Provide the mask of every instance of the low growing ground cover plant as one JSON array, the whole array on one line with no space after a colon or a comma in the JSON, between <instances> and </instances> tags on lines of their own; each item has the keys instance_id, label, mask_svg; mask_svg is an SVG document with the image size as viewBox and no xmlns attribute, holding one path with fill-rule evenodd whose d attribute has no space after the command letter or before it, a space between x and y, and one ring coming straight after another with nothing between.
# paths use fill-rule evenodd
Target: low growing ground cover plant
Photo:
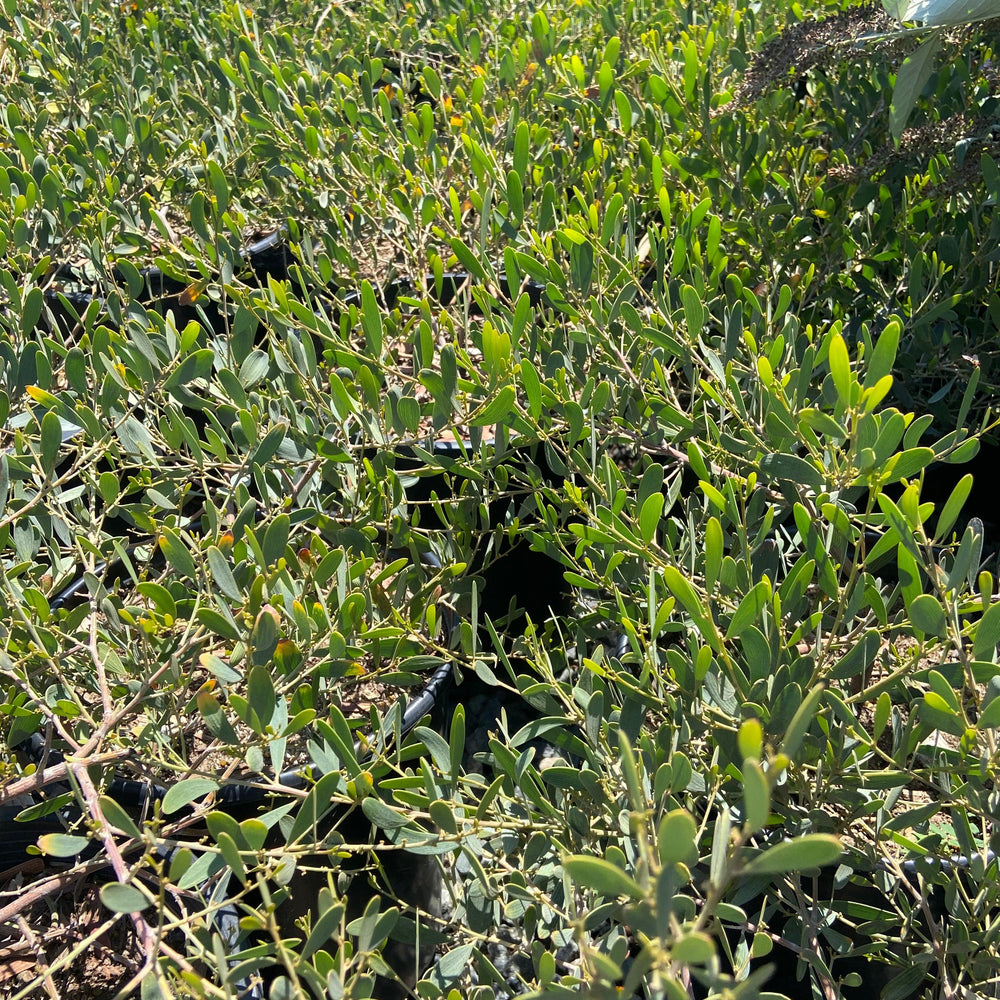
<instances>
[{"instance_id":1,"label":"low growing ground cover plant","mask_svg":"<svg viewBox=\"0 0 1000 1000\"><path fill-rule=\"evenodd\" d=\"M5 995L275 996L559 997L837 996L877 988L884 997L992 995L998 985L995 835L1000 623L993 511L991 460L963 469L990 446L997 353L994 39L984 28L950 36L897 147L887 110L904 46L849 44L886 26L879 8L849 5L423 2L122 5L2 4L0 140L0 551L3 833L19 849L0 874ZM456 687L410 732L403 698L444 664ZM305 766L308 778L283 788L274 775ZM226 797L231 780L250 797L239 809Z\"/></svg>"}]
</instances>

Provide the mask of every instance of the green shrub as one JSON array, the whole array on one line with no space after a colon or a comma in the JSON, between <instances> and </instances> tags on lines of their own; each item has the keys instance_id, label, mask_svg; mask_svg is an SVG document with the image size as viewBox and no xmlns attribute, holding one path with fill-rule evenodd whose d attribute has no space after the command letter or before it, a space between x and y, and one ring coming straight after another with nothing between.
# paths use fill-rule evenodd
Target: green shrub
<instances>
[{"instance_id":1,"label":"green shrub","mask_svg":"<svg viewBox=\"0 0 1000 1000\"><path fill-rule=\"evenodd\" d=\"M817 58L805 13L770 5L408 3L119 6L57 3L29 10L10 0L3 9L0 239L6 258L0 332L0 566L5 796L59 780L19 818L39 821L73 804L81 818L39 842L44 854L72 859L91 841L115 873L101 891L103 927L127 920L152 957L117 984L144 996L234 996L241 976L274 959L273 996L372 996L393 935L440 951L416 990L421 998L510 996L512 974L528 995L687 997L692 978L704 992L752 998L768 987L748 963L792 950L818 991L891 979L886 996L987 990L996 981L994 815L999 631L990 526L962 511L973 481L959 477L931 504L929 480L977 455L996 383L993 211L998 183L983 124L993 113L990 36L968 34L930 79L915 131L896 150L889 133L892 52L832 46ZM516 540L558 561L574 597L574 613L520 627L480 619L484 539L494 555ZM447 661L511 708L493 722L464 712L400 739L401 707L348 702L358 677L412 689ZM347 907L373 871L401 853L439 860L452 899L446 921L378 891L360 916ZM327 777L236 821L212 800L225 780L308 765ZM294 261L288 277L254 275L241 251L253 236L283 226ZM106 792L114 775L173 786L144 816L128 815ZM40 777L13 749L36 730L67 758L66 771ZM282 926L274 908L299 885L317 905L298 927ZM424 474L449 486L415 518L405 490ZM227 898L241 906L241 952L211 923ZM809 15L859 30L871 12L829 3ZM88 948L82 936L47 961L55 984ZM470 766L471 729L489 725L488 760ZM467 443L461 458L433 453L428 440L449 433ZM75 608L53 598L83 569L85 601ZM457 270L472 279L445 307L445 275ZM962 879L935 860L954 853L973 859ZM382 292L400 275L417 279L390 302ZM20 905L6 886L0 908L13 919ZM153 294L152 264L170 291Z\"/></svg>"}]
</instances>

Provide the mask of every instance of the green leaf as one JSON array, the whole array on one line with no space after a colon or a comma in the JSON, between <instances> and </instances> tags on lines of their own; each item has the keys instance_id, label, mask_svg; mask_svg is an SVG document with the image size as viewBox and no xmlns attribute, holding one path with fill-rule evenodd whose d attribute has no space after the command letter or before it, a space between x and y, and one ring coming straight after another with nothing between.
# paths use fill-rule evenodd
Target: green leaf
<instances>
[{"instance_id":1,"label":"green leaf","mask_svg":"<svg viewBox=\"0 0 1000 1000\"><path fill-rule=\"evenodd\" d=\"M108 909L116 913L127 913L140 912L153 904L136 886L111 881L100 888L100 896L102 904Z\"/></svg>"},{"instance_id":2,"label":"green leaf","mask_svg":"<svg viewBox=\"0 0 1000 1000\"><path fill-rule=\"evenodd\" d=\"M715 956L716 950L714 940L708 935L702 932L693 932L682 935L670 948L670 961L685 965L703 965L711 961Z\"/></svg>"},{"instance_id":3,"label":"green leaf","mask_svg":"<svg viewBox=\"0 0 1000 1000\"><path fill-rule=\"evenodd\" d=\"M456 816L456 807L454 803L450 803L439 799L430 803L428 810L432 821L444 832L448 834L455 834L459 831Z\"/></svg>"},{"instance_id":4,"label":"green leaf","mask_svg":"<svg viewBox=\"0 0 1000 1000\"><path fill-rule=\"evenodd\" d=\"M338 929L344 917L346 908L343 903L329 899L324 894L325 890L321 890L318 909L308 938L300 953L302 958L306 959L328 943L330 939Z\"/></svg>"},{"instance_id":5,"label":"green leaf","mask_svg":"<svg viewBox=\"0 0 1000 1000\"><path fill-rule=\"evenodd\" d=\"M724 540L721 524L716 517L711 517L707 523L705 537L705 575L706 591L710 595L714 592L722 564L724 551Z\"/></svg>"},{"instance_id":6,"label":"green leaf","mask_svg":"<svg viewBox=\"0 0 1000 1000\"><path fill-rule=\"evenodd\" d=\"M977 518L972 518L967 526L947 578L948 589L957 591L965 582L971 587L975 586L977 573L980 567L984 537L983 522Z\"/></svg>"},{"instance_id":7,"label":"green leaf","mask_svg":"<svg viewBox=\"0 0 1000 1000\"><path fill-rule=\"evenodd\" d=\"M1000 727L1000 696L995 696L983 709L976 724L976 728L981 731L985 729L992 729Z\"/></svg>"},{"instance_id":8,"label":"green leaf","mask_svg":"<svg viewBox=\"0 0 1000 1000\"><path fill-rule=\"evenodd\" d=\"M638 810L645 808L646 798L644 794L635 757L628 736L620 727L617 733L617 738L619 746L619 759L622 767L622 771L633 809ZM587 707L592 709L598 699L593 696Z\"/></svg>"},{"instance_id":9,"label":"green leaf","mask_svg":"<svg viewBox=\"0 0 1000 1000\"><path fill-rule=\"evenodd\" d=\"M257 446L252 455L252 461L262 466L269 462L285 439L288 428L286 423L280 423L270 430Z\"/></svg>"},{"instance_id":10,"label":"green leaf","mask_svg":"<svg viewBox=\"0 0 1000 1000\"><path fill-rule=\"evenodd\" d=\"M689 285L684 285L681 289L681 297L689 336L693 341L700 337L705 321L705 311L699 295L696 289Z\"/></svg>"},{"instance_id":11,"label":"green leaf","mask_svg":"<svg viewBox=\"0 0 1000 1000\"><path fill-rule=\"evenodd\" d=\"M109 505L117 501L120 495L120 485L117 476L108 469L100 474L98 482L98 490L105 503Z\"/></svg>"},{"instance_id":12,"label":"green leaf","mask_svg":"<svg viewBox=\"0 0 1000 1000\"><path fill-rule=\"evenodd\" d=\"M250 707L256 715L260 726L252 726L259 734L263 735L264 729L272 719L276 708L276 695L269 669L262 665L256 665L249 671L248 682L248 701Z\"/></svg>"},{"instance_id":13,"label":"green leaf","mask_svg":"<svg viewBox=\"0 0 1000 1000\"><path fill-rule=\"evenodd\" d=\"M182 361L164 381L163 388L169 390L179 386L183 386L197 378L206 378L211 375L216 355L214 351L206 348L194 352L185 357Z\"/></svg>"},{"instance_id":14,"label":"green leaf","mask_svg":"<svg viewBox=\"0 0 1000 1000\"><path fill-rule=\"evenodd\" d=\"M249 388L261 381L268 373L270 366L270 360L267 354L263 351L255 349L246 357L240 367L238 375L240 384L245 388Z\"/></svg>"},{"instance_id":15,"label":"green leaf","mask_svg":"<svg viewBox=\"0 0 1000 1000\"><path fill-rule=\"evenodd\" d=\"M945 703L951 711L958 713L961 709L960 700L950 681L940 672L936 670L930 670L928 674L928 682L931 688Z\"/></svg>"},{"instance_id":16,"label":"green leaf","mask_svg":"<svg viewBox=\"0 0 1000 1000\"><path fill-rule=\"evenodd\" d=\"M713 834L710 864L710 878L712 883L717 886L722 886L727 879L729 867L730 834L732 829L732 819L730 810L728 806L724 806L716 819Z\"/></svg>"},{"instance_id":17,"label":"green leaf","mask_svg":"<svg viewBox=\"0 0 1000 1000\"><path fill-rule=\"evenodd\" d=\"M422 79L428 91L435 101L440 101L442 92L441 79L433 67L425 65L421 70Z\"/></svg>"},{"instance_id":18,"label":"green leaf","mask_svg":"<svg viewBox=\"0 0 1000 1000\"><path fill-rule=\"evenodd\" d=\"M456 980L465 973L468 968L475 949L475 944L466 944L450 950L436 961L432 971L434 980L444 986Z\"/></svg>"},{"instance_id":19,"label":"green leaf","mask_svg":"<svg viewBox=\"0 0 1000 1000\"><path fill-rule=\"evenodd\" d=\"M224 595L234 601L242 600L242 595L233 575L228 559L217 546L212 545L206 550L206 557L209 570L214 581Z\"/></svg>"},{"instance_id":20,"label":"green leaf","mask_svg":"<svg viewBox=\"0 0 1000 1000\"><path fill-rule=\"evenodd\" d=\"M750 832L757 832L766 826L770 813L770 786L762 767L756 759L746 759L743 765L743 784L745 808L745 823Z\"/></svg>"},{"instance_id":21,"label":"green leaf","mask_svg":"<svg viewBox=\"0 0 1000 1000\"><path fill-rule=\"evenodd\" d=\"M173 529L162 527L160 533L157 544L171 566L184 577L197 578L197 568L191 553L178 534Z\"/></svg>"},{"instance_id":22,"label":"green leaf","mask_svg":"<svg viewBox=\"0 0 1000 1000\"><path fill-rule=\"evenodd\" d=\"M488 276L481 262L459 237L453 237L449 242L452 250L464 268L475 277L481 281L485 282L489 280Z\"/></svg>"},{"instance_id":23,"label":"green leaf","mask_svg":"<svg viewBox=\"0 0 1000 1000\"><path fill-rule=\"evenodd\" d=\"M852 378L848 350L842 335L836 333L831 338L828 361L831 373L838 396L842 404L846 407L851 406L852 384Z\"/></svg>"},{"instance_id":24,"label":"green leaf","mask_svg":"<svg viewBox=\"0 0 1000 1000\"><path fill-rule=\"evenodd\" d=\"M219 218L229 209L229 187L228 182L219 164L213 160L209 160L206 165L216 202L217 214Z\"/></svg>"},{"instance_id":25,"label":"green leaf","mask_svg":"<svg viewBox=\"0 0 1000 1000\"><path fill-rule=\"evenodd\" d=\"M994 656L996 647L1000 640L1000 603L993 603L987 609L977 625L973 642L973 659L978 660L991 660Z\"/></svg>"},{"instance_id":26,"label":"green leaf","mask_svg":"<svg viewBox=\"0 0 1000 1000\"><path fill-rule=\"evenodd\" d=\"M909 522L900 509L886 494L880 492L877 496L877 501L882 511L886 516L895 531L907 554L919 562L923 558L913 534L918 526Z\"/></svg>"},{"instance_id":27,"label":"green leaf","mask_svg":"<svg viewBox=\"0 0 1000 1000\"><path fill-rule=\"evenodd\" d=\"M101 796L99 801L102 812L105 818L111 825L134 839L141 839L141 833L136 824L126 811L113 799L107 796Z\"/></svg>"},{"instance_id":28,"label":"green leaf","mask_svg":"<svg viewBox=\"0 0 1000 1000\"><path fill-rule=\"evenodd\" d=\"M935 530L935 539L942 542L951 530L957 519L971 491L974 481L972 474L966 474L961 478L952 491L939 516Z\"/></svg>"},{"instance_id":29,"label":"green leaf","mask_svg":"<svg viewBox=\"0 0 1000 1000\"><path fill-rule=\"evenodd\" d=\"M54 468L56 459L62 444L62 425L60 419L55 412L49 410L43 416L41 422L41 458L43 470L50 473Z\"/></svg>"},{"instance_id":30,"label":"green leaf","mask_svg":"<svg viewBox=\"0 0 1000 1000\"><path fill-rule=\"evenodd\" d=\"M842 850L839 838L826 834L808 834L801 837L777 844L752 859L744 868L742 873L744 877L768 874L781 874L833 864L841 857Z\"/></svg>"},{"instance_id":31,"label":"green leaf","mask_svg":"<svg viewBox=\"0 0 1000 1000\"><path fill-rule=\"evenodd\" d=\"M136 592L149 600L158 613L175 618L177 614L176 603L167 588L151 581L143 581L136 585Z\"/></svg>"},{"instance_id":32,"label":"green leaf","mask_svg":"<svg viewBox=\"0 0 1000 1000\"><path fill-rule=\"evenodd\" d=\"M191 198L188 209L191 226L197 235L207 242L212 242L213 237L207 225L205 214L206 200L203 191L195 191Z\"/></svg>"},{"instance_id":33,"label":"green leaf","mask_svg":"<svg viewBox=\"0 0 1000 1000\"><path fill-rule=\"evenodd\" d=\"M872 733L872 738L877 741L887 725L891 710L892 704L891 698L887 691L883 691L880 695L877 702L874 714Z\"/></svg>"},{"instance_id":34,"label":"green leaf","mask_svg":"<svg viewBox=\"0 0 1000 1000\"><path fill-rule=\"evenodd\" d=\"M369 821L379 828L385 830L390 830L402 828L408 824L409 819L406 815L391 808L380 799L374 796L369 796L362 801L362 810Z\"/></svg>"},{"instance_id":35,"label":"green leaf","mask_svg":"<svg viewBox=\"0 0 1000 1000\"><path fill-rule=\"evenodd\" d=\"M687 863L697 852L696 840L698 827L694 818L687 810L679 808L669 812L663 816L657 829L657 850L662 864Z\"/></svg>"},{"instance_id":36,"label":"green leaf","mask_svg":"<svg viewBox=\"0 0 1000 1000\"><path fill-rule=\"evenodd\" d=\"M663 571L664 582L691 617L702 636L715 652L720 652L721 642L709 610L703 607L697 592L689 581L674 566L666 566Z\"/></svg>"},{"instance_id":37,"label":"green leaf","mask_svg":"<svg viewBox=\"0 0 1000 1000\"><path fill-rule=\"evenodd\" d=\"M426 726L416 726L413 731L413 735L420 739L429 752L435 764L443 773L448 774L452 761L451 749L447 741L437 731Z\"/></svg>"},{"instance_id":38,"label":"green leaf","mask_svg":"<svg viewBox=\"0 0 1000 1000\"><path fill-rule=\"evenodd\" d=\"M810 462L796 455L779 453L764 455L760 462L761 472L770 479L784 480L809 487L816 491L824 490L826 481L822 473Z\"/></svg>"},{"instance_id":39,"label":"green leaf","mask_svg":"<svg viewBox=\"0 0 1000 1000\"><path fill-rule=\"evenodd\" d=\"M261 545L261 550L266 564L270 566L276 563L285 553L290 531L290 519L288 514L282 513L277 515L267 527Z\"/></svg>"},{"instance_id":40,"label":"green leaf","mask_svg":"<svg viewBox=\"0 0 1000 1000\"><path fill-rule=\"evenodd\" d=\"M459 704L454 710L449 736L449 774L455 779L462 773L462 763L464 755L466 738L466 729L465 710L463 705Z\"/></svg>"},{"instance_id":41,"label":"green leaf","mask_svg":"<svg viewBox=\"0 0 1000 1000\"><path fill-rule=\"evenodd\" d=\"M875 386L881 378L891 374L896 359L901 331L901 325L894 317L879 334L874 346L870 359L867 359L867 369L865 375L864 388L869 389Z\"/></svg>"},{"instance_id":42,"label":"green leaf","mask_svg":"<svg viewBox=\"0 0 1000 1000\"><path fill-rule=\"evenodd\" d=\"M646 894L632 878L611 862L601 858L586 856L570 856L564 859L564 868L568 875L579 885L593 890L607 897L627 896L636 900L644 899Z\"/></svg>"},{"instance_id":43,"label":"green leaf","mask_svg":"<svg viewBox=\"0 0 1000 1000\"><path fill-rule=\"evenodd\" d=\"M230 723L222 706L209 690L202 690L197 694L196 701L198 710L212 734L228 746L235 746L242 743Z\"/></svg>"},{"instance_id":44,"label":"green leaf","mask_svg":"<svg viewBox=\"0 0 1000 1000\"><path fill-rule=\"evenodd\" d=\"M922 824L942 810L942 804L936 800L916 807L891 817L884 825L882 829L888 832L899 832Z\"/></svg>"},{"instance_id":45,"label":"green leaf","mask_svg":"<svg viewBox=\"0 0 1000 1000\"><path fill-rule=\"evenodd\" d=\"M520 227L523 218L524 210L523 193L520 175L517 171L512 169L508 173L506 181L510 224L515 227Z\"/></svg>"},{"instance_id":46,"label":"green leaf","mask_svg":"<svg viewBox=\"0 0 1000 1000\"><path fill-rule=\"evenodd\" d=\"M143 976L140 986L139 1000L173 1000L173 993L169 991L165 988L165 983L161 984L159 976L154 969L151 974ZM154 217L160 217L154 213Z\"/></svg>"},{"instance_id":47,"label":"green leaf","mask_svg":"<svg viewBox=\"0 0 1000 1000\"><path fill-rule=\"evenodd\" d=\"M520 362L521 385L525 393L528 405L528 411L533 421L537 421L541 415L542 407L541 386L537 371L532 363L526 358Z\"/></svg>"},{"instance_id":48,"label":"green leaf","mask_svg":"<svg viewBox=\"0 0 1000 1000\"><path fill-rule=\"evenodd\" d=\"M686 451L691 467L700 480L705 481L711 481L711 474L703 455L696 441L691 440L687 442Z\"/></svg>"},{"instance_id":49,"label":"green leaf","mask_svg":"<svg viewBox=\"0 0 1000 1000\"><path fill-rule=\"evenodd\" d=\"M470 417L468 422L470 426L480 427L504 422L513 407L516 397L516 392L513 386L508 384L502 387L495 397L485 405L482 409L477 411Z\"/></svg>"},{"instance_id":50,"label":"green leaf","mask_svg":"<svg viewBox=\"0 0 1000 1000\"><path fill-rule=\"evenodd\" d=\"M941 31L936 31L906 58L897 73L890 106L890 129L894 142L898 145L902 132L921 93L930 78L933 68L933 60L941 45Z\"/></svg>"},{"instance_id":51,"label":"green leaf","mask_svg":"<svg viewBox=\"0 0 1000 1000\"><path fill-rule=\"evenodd\" d=\"M747 628L757 620L761 612L771 599L771 587L767 581L762 580L751 589L743 598L726 631L726 638L732 638L740 636Z\"/></svg>"},{"instance_id":52,"label":"green leaf","mask_svg":"<svg viewBox=\"0 0 1000 1000\"><path fill-rule=\"evenodd\" d=\"M909 604L908 612L914 625L926 634L938 637L945 637L947 630L947 622L945 610L937 599L931 594L920 594Z\"/></svg>"},{"instance_id":53,"label":"green leaf","mask_svg":"<svg viewBox=\"0 0 1000 1000\"><path fill-rule=\"evenodd\" d=\"M44 854L54 857L64 858L74 856L84 849L89 842L89 838L58 833L40 835L37 842L39 848Z\"/></svg>"},{"instance_id":54,"label":"green leaf","mask_svg":"<svg viewBox=\"0 0 1000 1000\"><path fill-rule=\"evenodd\" d=\"M830 677L836 680L847 679L858 675L871 666L881 646L882 639L878 631L871 629L836 663L830 673Z\"/></svg>"},{"instance_id":55,"label":"green leaf","mask_svg":"<svg viewBox=\"0 0 1000 1000\"><path fill-rule=\"evenodd\" d=\"M689 614L702 613L701 603L698 593L687 579L675 568L675 567L669 566L664 569L664 580L671 591Z\"/></svg>"},{"instance_id":56,"label":"green leaf","mask_svg":"<svg viewBox=\"0 0 1000 1000\"><path fill-rule=\"evenodd\" d=\"M916 447L892 456L886 464L884 471L880 476L880 480L886 482L910 478L917 474L929 465L934 459L935 455L932 449L924 447Z\"/></svg>"},{"instance_id":57,"label":"green leaf","mask_svg":"<svg viewBox=\"0 0 1000 1000\"><path fill-rule=\"evenodd\" d=\"M822 410L811 408L799 411L798 418L800 424L814 431L824 434L837 440L845 440L849 433L849 429L843 426L830 414Z\"/></svg>"},{"instance_id":58,"label":"green leaf","mask_svg":"<svg viewBox=\"0 0 1000 1000\"><path fill-rule=\"evenodd\" d=\"M258 851L262 850L265 844L268 833L268 826L261 820L254 818L250 818L241 822L239 826L242 836L250 850L254 851Z\"/></svg>"},{"instance_id":59,"label":"green leaf","mask_svg":"<svg viewBox=\"0 0 1000 1000\"><path fill-rule=\"evenodd\" d=\"M742 723L737 735L737 742L741 758L745 760L749 759L759 761L762 753L763 745L763 729L759 720L755 718L749 718Z\"/></svg>"},{"instance_id":60,"label":"green leaf","mask_svg":"<svg viewBox=\"0 0 1000 1000\"><path fill-rule=\"evenodd\" d=\"M527 121L521 120L518 125L515 133L513 155L513 170L521 177L525 176L528 166L530 138L530 131Z\"/></svg>"},{"instance_id":61,"label":"green leaf","mask_svg":"<svg viewBox=\"0 0 1000 1000\"><path fill-rule=\"evenodd\" d=\"M217 634L232 641L239 641L243 636L230 615L225 615L211 608L203 607L198 610L197 619L200 623L205 625Z\"/></svg>"},{"instance_id":62,"label":"green leaf","mask_svg":"<svg viewBox=\"0 0 1000 1000\"><path fill-rule=\"evenodd\" d=\"M363 280L361 286L361 322L369 352L376 358L381 358L384 336L382 316L372 285L367 280Z\"/></svg>"},{"instance_id":63,"label":"green leaf","mask_svg":"<svg viewBox=\"0 0 1000 1000\"><path fill-rule=\"evenodd\" d=\"M191 777L177 782L168 789L162 801L162 810L164 814L168 815L188 805L201 797L217 790L220 786L218 781L205 777Z\"/></svg>"},{"instance_id":64,"label":"green leaf","mask_svg":"<svg viewBox=\"0 0 1000 1000\"><path fill-rule=\"evenodd\" d=\"M782 745L782 753L792 760L796 760L796 755L809 728L815 719L819 703L825 690L822 685L815 685L799 706L788 726Z\"/></svg>"},{"instance_id":65,"label":"green leaf","mask_svg":"<svg viewBox=\"0 0 1000 1000\"><path fill-rule=\"evenodd\" d=\"M216 835L216 841L228 866L241 884L246 885L247 877L246 869L238 848L233 838L227 832L221 831Z\"/></svg>"},{"instance_id":66,"label":"green leaf","mask_svg":"<svg viewBox=\"0 0 1000 1000\"><path fill-rule=\"evenodd\" d=\"M122 446L128 454L141 457L155 466L157 460L154 452L152 438L149 431L143 423L130 414L116 428L116 434Z\"/></svg>"},{"instance_id":67,"label":"green leaf","mask_svg":"<svg viewBox=\"0 0 1000 1000\"><path fill-rule=\"evenodd\" d=\"M44 291L39 287L35 286L28 291L24 298L21 310L21 332L25 337L29 337L34 333L44 306Z\"/></svg>"},{"instance_id":68,"label":"green leaf","mask_svg":"<svg viewBox=\"0 0 1000 1000\"><path fill-rule=\"evenodd\" d=\"M663 513L664 497L658 492L647 497L641 508L640 517L640 531L643 544L649 546L655 537Z\"/></svg>"}]
</instances>

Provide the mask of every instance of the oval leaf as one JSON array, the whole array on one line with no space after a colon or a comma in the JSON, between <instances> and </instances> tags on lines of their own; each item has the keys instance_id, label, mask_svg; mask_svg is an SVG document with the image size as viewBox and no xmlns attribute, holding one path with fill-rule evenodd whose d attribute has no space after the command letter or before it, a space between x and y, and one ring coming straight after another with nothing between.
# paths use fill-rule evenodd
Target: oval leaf
<instances>
[{"instance_id":1,"label":"oval leaf","mask_svg":"<svg viewBox=\"0 0 1000 1000\"><path fill-rule=\"evenodd\" d=\"M183 576L193 578L197 577L197 568L192 555L178 534L169 528L162 528L158 541L158 545L170 565Z\"/></svg>"},{"instance_id":2,"label":"oval leaf","mask_svg":"<svg viewBox=\"0 0 1000 1000\"><path fill-rule=\"evenodd\" d=\"M708 963L715 955L715 945L712 938L701 932L694 932L685 935L678 939L671 948L670 959L675 962L685 965L695 964L700 965Z\"/></svg>"},{"instance_id":3,"label":"oval leaf","mask_svg":"<svg viewBox=\"0 0 1000 1000\"><path fill-rule=\"evenodd\" d=\"M370 796L362 800L362 810L370 822L381 829L386 830L398 829L407 825L408 821L407 817L393 809L376 797Z\"/></svg>"},{"instance_id":4,"label":"oval leaf","mask_svg":"<svg viewBox=\"0 0 1000 1000\"><path fill-rule=\"evenodd\" d=\"M890 106L890 130L894 141L898 144L903 130L920 94L929 80L933 67L933 59L941 45L941 36L939 32L935 32L904 60L897 74Z\"/></svg>"},{"instance_id":5,"label":"oval leaf","mask_svg":"<svg viewBox=\"0 0 1000 1000\"><path fill-rule=\"evenodd\" d=\"M976 629L973 645L973 654L975 660L991 660L995 652L995 648L1000 641L1000 603L993 603L984 613Z\"/></svg>"},{"instance_id":6,"label":"oval leaf","mask_svg":"<svg viewBox=\"0 0 1000 1000\"><path fill-rule=\"evenodd\" d=\"M819 470L809 462L795 455L779 453L773 453L764 456L760 462L761 471L770 479L784 480L810 487L818 491L824 488L825 480Z\"/></svg>"},{"instance_id":7,"label":"oval leaf","mask_svg":"<svg viewBox=\"0 0 1000 1000\"><path fill-rule=\"evenodd\" d=\"M196 703L199 711L213 735L227 745L234 746L240 743L239 738L228 719L222 706L209 690L202 690L197 694Z\"/></svg>"},{"instance_id":8,"label":"oval leaf","mask_svg":"<svg viewBox=\"0 0 1000 1000\"><path fill-rule=\"evenodd\" d=\"M88 838L84 837L58 833L41 835L37 842L39 849L46 855L63 858L75 856L88 845Z\"/></svg>"},{"instance_id":9,"label":"oval leaf","mask_svg":"<svg viewBox=\"0 0 1000 1000\"><path fill-rule=\"evenodd\" d=\"M768 849L747 864L743 872L744 876L785 873L832 864L840 858L842 850L839 838L826 834L810 834L780 843Z\"/></svg>"},{"instance_id":10,"label":"oval leaf","mask_svg":"<svg viewBox=\"0 0 1000 1000\"><path fill-rule=\"evenodd\" d=\"M180 809L206 794L216 791L220 787L218 782L212 779L203 777L194 777L179 781L168 790L163 799L162 810L164 814L170 814Z\"/></svg>"},{"instance_id":11,"label":"oval leaf","mask_svg":"<svg viewBox=\"0 0 1000 1000\"><path fill-rule=\"evenodd\" d=\"M100 892L101 901L106 908L117 913L129 913L140 912L152 904L137 887L131 885L114 882L102 886Z\"/></svg>"},{"instance_id":12,"label":"oval leaf","mask_svg":"<svg viewBox=\"0 0 1000 1000\"><path fill-rule=\"evenodd\" d=\"M829 367L839 399L845 406L849 406L851 401L851 375L849 354L843 337L839 333L832 336L829 351Z\"/></svg>"},{"instance_id":13,"label":"oval leaf","mask_svg":"<svg viewBox=\"0 0 1000 1000\"><path fill-rule=\"evenodd\" d=\"M768 780L761 766L757 760L749 759L744 762L743 775L745 810L745 823L750 830L755 832L764 828L770 814L770 790Z\"/></svg>"},{"instance_id":14,"label":"oval leaf","mask_svg":"<svg viewBox=\"0 0 1000 1000\"><path fill-rule=\"evenodd\" d=\"M661 819L657 832L657 843L660 860L664 865L684 862L688 862L696 850L697 823L686 809L675 809L668 813Z\"/></svg>"},{"instance_id":15,"label":"oval leaf","mask_svg":"<svg viewBox=\"0 0 1000 1000\"><path fill-rule=\"evenodd\" d=\"M912 601L909 608L909 613L914 625L927 635L942 637L946 634L946 615L944 609L935 596L928 594L921 594Z\"/></svg>"},{"instance_id":16,"label":"oval leaf","mask_svg":"<svg viewBox=\"0 0 1000 1000\"><path fill-rule=\"evenodd\" d=\"M111 825L134 839L139 839L141 834L136 824L124 809L113 799L107 796L101 796L99 801L104 817Z\"/></svg>"},{"instance_id":17,"label":"oval leaf","mask_svg":"<svg viewBox=\"0 0 1000 1000\"><path fill-rule=\"evenodd\" d=\"M636 900L643 899L646 894L632 878L612 863L602 858L583 856L570 856L564 860L564 869L577 884L594 890L608 897L627 896Z\"/></svg>"},{"instance_id":18,"label":"oval leaf","mask_svg":"<svg viewBox=\"0 0 1000 1000\"><path fill-rule=\"evenodd\" d=\"M501 388L494 399L487 403L474 417L470 417L469 426L485 426L503 422L510 412L516 397L516 392L513 386L508 384Z\"/></svg>"},{"instance_id":19,"label":"oval leaf","mask_svg":"<svg viewBox=\"0 0 1000 1000\"><path fill-rule=\"evenodd\" d=\"M664 500L659 492L647 497L641 508L640 517L640 530L643 543L648 546L653 540L663 512Z\"/></svg>"}]
</instances>

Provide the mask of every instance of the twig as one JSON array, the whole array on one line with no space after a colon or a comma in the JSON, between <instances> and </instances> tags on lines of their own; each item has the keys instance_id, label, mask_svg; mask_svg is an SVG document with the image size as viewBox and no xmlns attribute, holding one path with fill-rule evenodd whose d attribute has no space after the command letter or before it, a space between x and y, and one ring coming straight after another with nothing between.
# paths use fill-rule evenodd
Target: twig
<instances>
[{"instance_id":1,"label":"twig","mask_svg":"<svg viewBox=\"0 0 1000 1000\"><path fill-rule=\"evenodd\" d=\"M60 1000L60 995L54 984L47 960L44 952L27 922L22 915L17 915L16 923L28 946L33 952L42 983L51 1000Z\"/></svg>"},{"instance_id":2,"label":"twig","mask_svg":"<svg viewBox=\"0 0 1000 1000\"><path fill-rule=\"evenodd\" d=\"M76 868L36 883L22 892L15 901L0 910L0 926L15 920L19 914L41 900L58 893L74 884L91 873L102 870L106 867L106 863L102 861Z\"/></svg>"},{"instance_id":3,"label":"twig","mask_svg":"<svg viewBox=\"0 0 1000 1000\"><path fill-rule=\"evenodd\" d=\"M47 786L67 779L69 768L66 762L61 762L22 778L5 786L0 793L0 806L15 802L18 797L38 791ZM96 755L88 758L88 765L101 765L131 757L131 751L119 750Z\"/></svg>"},{"instance_id":4,"label":"twig","mask_svg":"<svg viewBox=\"0 0 1000 1000\"><path fill-rule=\"evenodd\" d=\"M131 881L129 870L114 838L110 825L105 818L100 804L97 790L92 781L85 764L73 762L70 766L70 774L79 786L92 817L100 826L100 837L116 877L121 884L127 884ZM157 936L138 910L128 914L141 944L144 956L144 966L136 976L142 976L152 969L157 948Z\"/></svg>"}]
</instances>

